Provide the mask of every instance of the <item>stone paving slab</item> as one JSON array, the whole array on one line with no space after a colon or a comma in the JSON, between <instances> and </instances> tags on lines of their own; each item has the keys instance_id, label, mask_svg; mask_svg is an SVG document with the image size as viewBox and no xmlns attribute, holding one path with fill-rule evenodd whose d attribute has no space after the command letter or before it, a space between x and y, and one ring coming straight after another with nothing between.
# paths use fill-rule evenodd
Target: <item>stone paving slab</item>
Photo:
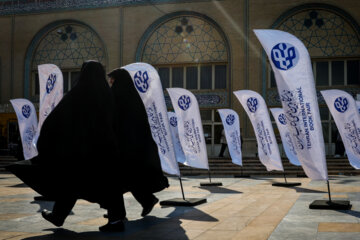
<instances>
[{"instance_id":1,"label":"stone paving slab","mask_svg":"<svg viewBox=\"0 0 360 240\"><path fill-rule=\"evenodd\" d=\"M85 240L100 239L150 240L151 239L170 240L194 239L198 240L207 239L253 239L257 240L300 239L328 240L335 239L360 239L360 176L332 176L330 181L334 199L349 199L353 206L351 210L344 211L322 210L312 210L308 208L312 200L327 199L327 187L325 182L317 181L312 181L306 178L288 178L288 182L302 182L301 186L289 188L271 186L275 182L282 182L283 178L269 178L265 176L253 178L212 177L213 182L223 182L223 187L201 187L199 182L208 181L203 177L187 177L183 179L183 184L186 198L197 197L203 197L207 198L207 203L194 207L161 207L158 203L149 215L143 219L140 215L142 209L130 193L124 195L128 221L125 223L126 231L122 233L106 234L98 232L98 227L106 223L103 215L106 211L95 204L82 200L78 201L62 228L57 228L42 218L40 213L44 209L52 209L53 203L49 202L34 201L35 192L28 188L18 179L10 174L0 174L0 239L15 240L19 239L34 240L42 240L53 239L58 240L81 239ZM181 197L179 181L175 178L169 178L171 187L155 195L161 200Z\"/></svg>"}]
</instances>

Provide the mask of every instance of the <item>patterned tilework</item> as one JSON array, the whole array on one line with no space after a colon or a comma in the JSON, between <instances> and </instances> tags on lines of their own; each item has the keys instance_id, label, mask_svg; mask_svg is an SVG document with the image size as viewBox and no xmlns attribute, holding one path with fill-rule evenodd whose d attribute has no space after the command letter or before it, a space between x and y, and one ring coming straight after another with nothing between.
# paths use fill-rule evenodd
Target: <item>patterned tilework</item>
<instances>
[{"instance_id":1,"label":"patterned tilework","mask_svg":"<svg viewBox=\"0 0 360 240\"><path fill-rule=\"evenodd\" d=\"M200 108L215 108L228 107L229 104L228 99L228 93L226 92L209 92L205 93L194 93L198 102ZM172 106L170 98L167 94L165 97L165 101L168 108L172 108Z\"/></svg>"},{"instance_id":2,"label":"patterned tilework","mask_svg":"<svg viewBox=\"0 0 360 240\"><path fill-rule=\"evenodd\" d=\"M42 12L49 12L63 10L86 9L121 6L124 5L153 4L155 3L178 2L186 2L189 0L105 0L107 1L101 0L55 0L57 1L51 0L30 0L24 1L2 0L0 3L0 15L21 14L26 14ZM205 0L197 0L200 1L207 1Z\"/></svg>"},{"instance_id":3,"label":"patterned tilework","mask_svg":"<svg viewBox=\"0 0 360 240\"><path fill-rule=\"evenodd\" d=\"M267 89L266 101L268 106L279 106L281 105L280 100L277 89L275 88L270 88L272 89ZM355 88L345 87L340 89L344 91L345 91L352 95L355 99L357 94L360 94L360 90L359 88ZM320 91L324 89L318 89L317 92L317 96L319 104L326 104L323 97L320 92Z\"/></svg>"},{"instance_id":4,"label":"patterned tilework","mask_svg":"<svg viewBox=\"0 0 360 240\"><path fill-rule=\"evenodd\" d=\"M100 62L105 63L105 51L100 39L91 29L86 26L75 24L67 24L58 26L45 35L38 45L32 63L32 69L36 69L38 65L46 63L52 63L63 68L79 68L85 60L92 59L97 60Z\"/></svg>"},{"instance_id":5,"label":"patterned tilework","mask_svg":"<svg viewBox=\"0 0 360 240\"><path fill-rule=\"evenodd\" d=\"M280 25L275 28L285 31L295 35L303 42L308 49L311 56L314 57L320 57L355 56L360 54L360 40L358 35L352 26L341 16L330 11L317 9L312 9L300 12L293 15L284 20Z\"/></svg>"},{"instance_id":6,"label":"patterned tilework","mask_svg":"<svg viewBox=\"0 0 360 240\"><path fill-rule=\"evenodd\" d=\"M226 43L221 35L215 27L206 21L200 18L189 16L179 16L160 25L149 37L142 54L142 61L154 64L183 63L210 62L224 62L228 60L228 56Z\"/></svg>"}]
</instances>

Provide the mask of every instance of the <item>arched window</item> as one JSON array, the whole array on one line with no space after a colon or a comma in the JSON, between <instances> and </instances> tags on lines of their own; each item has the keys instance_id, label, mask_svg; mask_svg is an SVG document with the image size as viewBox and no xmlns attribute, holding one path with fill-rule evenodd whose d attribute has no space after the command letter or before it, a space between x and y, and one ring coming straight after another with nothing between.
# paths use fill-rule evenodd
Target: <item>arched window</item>
<instances>
[{"instance_id":1,"label":"arched window","mask_svg":"<svg viewBox=\"0 0 360 240\"><path fill-rule=\"evenodd\" d=\"M31 57L30 70L30 96L37 98L39 91L37 68L38 65L49 63L57 65L62 70L64 81L64 92L68 92L75 83L77 79L83 62L87 60L96 60L100 62L105 66L106 64L106 53L104 45L98 35L87 25L73 21L66 21L52 24L42 30L35 39L39 39L34 44L34 51Z\"/></svg>"},{"instance_id":2,"label":"arched window","mask_svg":"<svg viewBox=\"0 0 360 240\"><path fill-rule=\"evenodd\" d=\"M320 113L322 121L324 139L327 144L327 153L332 154L334 150L334 144L330 144L336 141L337 128L319 91L323 89L335 88L347 91L355 97L360 91L360 34L359 27L352 17L340 9L328 5L320 4L310 4L301 6L291 10L280 17L273 25L274 28L288 32L294 35L300 39L308 49L312 62L314 78L318 92L318 96L320 107ZM276 94L276 84L273 73L270 66L268 65L268 91L267 98L273 103L270 105L279 105L281 102L272 100Z\"/></svg>"},{"instance_id":3,"label":"arched window","mask_svg":"<svg viewBox=\"0 0 360 240\"><path fill-rule=\"evenodd\" d=\"M229 71L230 63L229 48L225 35L217 24L212 20L204 15L192 12L178 12L164 16L151 25L144 35L140 43L137 54L137 61L147 62L157 68L160 76L163 88L176 87L185 88L192 91L198 99L201 110L205 137L207 144L212 145L210 153L214 153L214 144L219 143L222 127L216 108L223 107L228 107L228 103L230 88Z\"/></svg>"},{"instance_id":4,"label":"arched window","mask_svg":"<svg viewBox=\"0 0 360 240\"><path fill-rule=\"evenodd\" d=\"M338 86L359 85L360 81L359 69L360 69L360 38L359 34L351 23L343 16L330 10L313 8L296 13L282 21L276 28L293 34L301 40L307 48L313 61L313 67L315 80L317 86ZM276 86L273 76L270 83L272 87Z\"/></svg>"}]
</instances>

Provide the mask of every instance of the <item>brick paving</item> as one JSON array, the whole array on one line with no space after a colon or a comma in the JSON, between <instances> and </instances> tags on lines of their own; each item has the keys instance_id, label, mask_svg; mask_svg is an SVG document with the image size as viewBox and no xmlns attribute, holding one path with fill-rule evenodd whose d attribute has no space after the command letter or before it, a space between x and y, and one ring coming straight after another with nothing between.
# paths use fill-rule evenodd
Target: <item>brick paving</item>
<instances>
[{"instance_id":1,"label":"brick paving","mask_svg":"<svg viewBox=\"0 0 360 240\"><path fill-rule=\"evenodd\" d=\"M283 182L282 178L263 177L249 178L213 177L213 181L222 182L223 187L200 187L200 183L208 180L203 177L183 177L183 182L186 198L203 197L207 199L207 203L193 207L161 207L158 203L146 218L140 217L141 207L128 192L124 197L127 211L126 231L122 233L114 233L108 234L99 232L97 228L107 222L102 216L106 211L95 204L82 200L78 201L63 227L58 228L44 220L41 216L42 209L52 209L53 202L33 201L36 194L12 174L0 174L0 239L18 240L77 239L91 240L96 239L137 239L141 240L162 239L193 239L199 240L206 239L268 239L272 240L293 239L312 239L317 240L328 239L360 239L360 176L331 176L331 189L333 199L347 199L351 201L352 209L347 211L323 210L312 210L307 207L313 200L327 199L327 187L324 181L312 181L307 178L288 178L288 182L302 182L301 186L289 188L271 186L272 182ZM155 195L161 200L181 197L179 181L175 178L169 178L171 187Z\"/></svg>"}]
</instances>

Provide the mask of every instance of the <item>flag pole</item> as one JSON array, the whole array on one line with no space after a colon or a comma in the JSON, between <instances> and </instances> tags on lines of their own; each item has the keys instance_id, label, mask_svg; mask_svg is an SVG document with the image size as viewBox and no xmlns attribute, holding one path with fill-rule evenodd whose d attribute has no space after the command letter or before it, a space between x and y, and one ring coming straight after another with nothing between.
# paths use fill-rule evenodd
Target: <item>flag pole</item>
<instances>
[{"instance_id":1,"label":"flag pole","mask_svg":"<svg viewBox=\"0 0 360 240\"><path fill-rule=\"evenodd\" d=\"M346 200L334 200L334 202L331 198L330 185L329 180L325 180L327 181L328 193L329 200L314 200L309 206L310 209L326 209L343 210L347 210L351 209L352 205L351 205L350 201Z\"/></svg>"},{"instance_id":2,"label":"flag pole","mask_svg":"<svg viewBox=\"0 0 360 240\"><path fill-rule=\"evenodd\" d=\"M283 173L285 181L285 184L287 184L287 178L286 180L285 170Z\"/></svg>"},{"instance_id":3,"label":"flag pole","mask_svg":"<svg viewBox=\"0 0 360 240\"><path fill-rule=\"evenodd\" d=\"M212 182L211 177L211 173L209 168L208 170L209 182L202 182L201 181L200 186L207 186L205 187L212 186L222 186L222 183L220 182Z\"/></svg>"},{"instance_id":4,"label":"flag pole","mask_svg":"<svg viewBox=\"0 0 360 240\"><path fill-rule=\"evenodd\" d=\"M288 182L286 176L285 171L283 171L283 175L284 177L285 183L273 183L272 186L283 187L292 187L299 186L302 184L299 182Z\"/></svg>"},{"instance_id":5,"label":"flag pole","mask_svg":"<svg viewBox=\"0 0 360 240\"><path fill-rule=\"evenodd\" d=\"M175 198L161 201L160 204L162 206L188 206L186 207L195 206L207 202L206 198L191 198L185 199L184 189L183 188L181 174L178 177L180 184L182 194L182 198Z\"/></svg>"},{"instance_id":6,"label":"flag pole","mask_svg":"<svg viewBox=\"0 0 360 240\"><path fill-rule=\"evenodd\" d=\"M329 180L327 180L328 193L329 199L330 204L332 202L331 198L330 187Z\"/></svg>"},{"instance_id":7,"label":"flag pole","mask_svg":"<svg viewBox=\"0 0 360 240\"><path fill-rule=\"evenodd\" d=\"M183 200L185 200L185 197L182 183L181 175L180 174L179 178L181 189Z\"/></svg>"}]
</instances>

